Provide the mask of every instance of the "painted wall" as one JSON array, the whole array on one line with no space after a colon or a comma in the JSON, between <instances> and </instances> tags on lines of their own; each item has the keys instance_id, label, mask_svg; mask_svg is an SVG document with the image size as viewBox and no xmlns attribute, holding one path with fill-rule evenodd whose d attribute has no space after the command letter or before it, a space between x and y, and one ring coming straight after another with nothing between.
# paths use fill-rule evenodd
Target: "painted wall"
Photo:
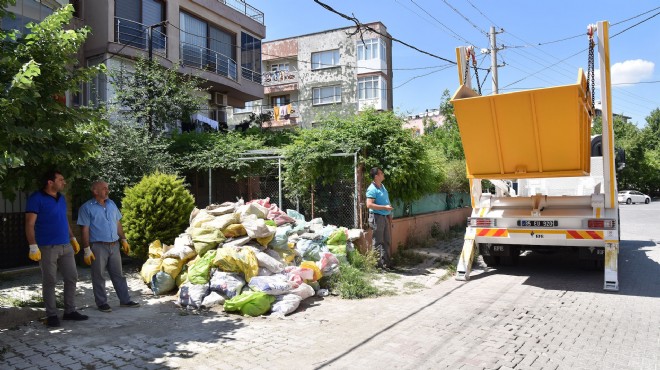
<instances>
[{"instance_id":1,"label":"painted wall","mask_svg":"<svg viewBox=\"0 0 660 370\"><path fill-rule=\"evenodd\" d=\"M391 255L395 253L400 246L405 246L409 238L413 236L428 235L434 224L437 224L441 230L446 231L451 227L457 225L466 225L467 217L471 215L472 208L467 207L446 211L436 212L422 215L393 219ZM372 233L370 229L366 234L366 240L371 244L372 237Z\"/></svg>"}]
</instances>

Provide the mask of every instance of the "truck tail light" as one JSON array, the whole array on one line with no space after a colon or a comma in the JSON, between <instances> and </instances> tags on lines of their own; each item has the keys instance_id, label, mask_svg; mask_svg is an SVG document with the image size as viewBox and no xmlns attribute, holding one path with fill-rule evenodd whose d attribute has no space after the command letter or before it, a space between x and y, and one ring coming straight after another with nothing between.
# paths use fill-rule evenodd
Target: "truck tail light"
<instances>
[{"instance_id":1,"label":"truck tail light","mask_svg":"<svg viewBox=\"0 0 660 370\"><path fill-rule=\"evenodd\" d=\"M469 218L468 221L469 226L474 227L495 227L496 225L495 219L485 218Z\"/></svg>"},{"instance_id":2,"label":"truck tail light","mask_svg":"<svg viewBox=\"0 0 660 370\"><path fill-rule=\"evenodd\" d=\"M615 229L616 227L616 220L614 219L590 219L587 221L587 225L589 229Z\"/></svg>"}]
</instances>

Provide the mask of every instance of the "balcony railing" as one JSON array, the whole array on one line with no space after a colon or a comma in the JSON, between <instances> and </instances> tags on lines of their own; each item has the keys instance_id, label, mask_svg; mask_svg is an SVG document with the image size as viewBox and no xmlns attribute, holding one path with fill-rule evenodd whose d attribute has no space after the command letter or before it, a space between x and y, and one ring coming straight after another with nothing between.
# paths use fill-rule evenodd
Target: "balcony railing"
<instances>
[{"instance_id":1,"label":"balcony railing","mask_svg":"<svg viewBox=\"0 0 660 370\"><path fill-rule=\"evenodd\" d=\"M210 49L197 45L184 42L180 42L180 50L181 60L183 65L189 66L214 72L215 73L229 78L236 81L237 79L237 65L235 61L227 56Z\"/></svg>"},{"instance_id":2,"label":"balcony railing","mask_svg":"<svg viewBox=\"0 0 660 370\"><path fill-rule=\"evenodd\" d=\"M219 2L224 4L238 11L256 21L263 25L264 25L264 13L255 8L248 4L244 1L240 0L218 0Z\"/></svg>"},{"instance_id":3,"label":"balcony railing","mask_svg":"<svg viewBox=\"0 0 660 370\"><path fill-rule=\"evenodd\" d=\"M115 17L115 22L114 26L115 30L114 41L118 43L135 47L141 49L148 50L148 30L149 26L134 21L119 17ZM167 58L167 35L157 29L162 27L162 26L152 29L152 52Z\"/></svg>"},{"instance_id":4,"label":"balcony railing","mask_svg":"<svg viewBox=\"0 0 660 370\"><path fill-rule=\"evenodd\" d=\"M250 80L259 84L263 83L262 82L262 74L258 72L249 69L245 67L242 67L242 77L245 79Z\"/></svg>"},{"instance_id":5,"label":"balcony railing","mask_svg":"<svg viewBox=\"0 0 660 370\"><path fill-rule=\"evenodd\" d=\"M262 74L262 84L266 87L271 86L298 82L298 71L276 71L272 72L267 72Z\"/></svg>"}]
</instances>

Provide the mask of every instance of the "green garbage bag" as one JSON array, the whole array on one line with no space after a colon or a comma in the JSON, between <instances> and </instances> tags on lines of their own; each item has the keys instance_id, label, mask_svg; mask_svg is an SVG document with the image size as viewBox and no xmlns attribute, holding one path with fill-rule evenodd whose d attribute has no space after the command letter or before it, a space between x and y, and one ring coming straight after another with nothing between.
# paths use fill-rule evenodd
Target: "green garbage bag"
<instances>
[{"instance_id":1,"label":"green garbage bag","mask_svg":"<svg viewBox=\"0 0 660 370\"><path fill-rule=\"evenodd\" d=\"M263 292L251 291L246 291L235 297L225 301L224 306L225 311L229 312L234 311L240 311L243 315L247 315L255 317L263 314L269 311L273 302L274 302L276 298Z\"/></svg>"},{"instance_id":2,"label":"green garbage bag","mask_svg":"<svg viewBox=\"0 0 660 370\"><path fill-rule=\"evenodd\" d=\"M326 244L339 245L345 245L347 241L347 229L342 227L341 227L330 234L330 235L326 241Z\"/></svg>"},{"instance_id":3,"label":"green garbage bag","mask_svg":"<svg viewBox=\"0 0 660 370\"><path fill-rule=\"evenodd\" d=\"M204 284L209 282L210 276L210 270L213 265L213 261L216 255L217 250L211 250L205 253L203 257L199 258L189 270L188 273L188 279L191 283L196 284Z\"/></svg>"},{"instance_id":4,"label":"green garbage bag","mask_svg":"<svg viewBox=\"0 0 660 370\"><path fill-rule=\"evenodd\" d=\"M214 248L223 243L225 239L224 235L221 230L217 229L205 228L194 228L191 232L191 236L194 246L195 251L198 255L202 256L208 251Z\"/></svg>"}]
</instances>

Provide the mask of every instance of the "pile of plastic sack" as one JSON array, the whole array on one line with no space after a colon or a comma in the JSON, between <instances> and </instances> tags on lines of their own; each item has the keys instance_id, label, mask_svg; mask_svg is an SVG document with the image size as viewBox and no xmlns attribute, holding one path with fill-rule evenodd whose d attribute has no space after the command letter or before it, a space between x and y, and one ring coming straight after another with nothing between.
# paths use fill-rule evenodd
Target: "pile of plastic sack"
<instances>
[{"instance_id":1,"label":"pile of plastic sack","mask_svg":"<svg viewBox=\"0 0 660 370\"><path fill-rule=\"evenodd\" d=\"M347 261L347 254L354 253L353 242L363 236L363 230L324 225L321 218L305 221L304 216L292 209L284 212L266 198L245 203L241 200L235 203L229 202L218 205L211 205L201 210L195 208L190 217L190 226L176 238L173 245L167 246L155 240L149 247L149 258L142 267L141 275L155 295L167 294L178 288L177 304L188 309L200 309L223 305L225 312L238 311L244 315L257 316L270 312L273 316L282 316L295 312L301 301L318 293L322 295L318 281L324 276L330 276L339 272L339 264Z\"/></svg>"}]
</instances>

